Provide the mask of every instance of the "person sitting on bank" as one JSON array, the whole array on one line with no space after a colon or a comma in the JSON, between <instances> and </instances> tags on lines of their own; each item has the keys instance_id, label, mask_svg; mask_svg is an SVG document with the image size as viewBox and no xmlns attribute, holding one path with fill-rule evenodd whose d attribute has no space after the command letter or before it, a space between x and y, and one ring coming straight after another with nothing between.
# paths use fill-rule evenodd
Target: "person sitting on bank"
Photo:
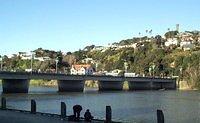
<instances>
[{"instance_id":1,"label":"person sitting on bank","mask_svg":"<svg viewBox=\"0 0 200 123\"><path fill-rule=\"evenodd\" d=\"M85 121L92 122L90 121L94 118L93 117L90 112L89 109L87 109L84 115Z\"/></svg>"},{"instance_id":2,"label":"person sitting on bank","mask_svg":"<svg viewBox=\"0 0 200 123\"><path fill-rule=\"evenodd\" d=\"M82 106L80 105L74 105L73 108L74 116L76 121L79 121L80 119L80 113L82 109Z\"/></svg>"}]
</instances>

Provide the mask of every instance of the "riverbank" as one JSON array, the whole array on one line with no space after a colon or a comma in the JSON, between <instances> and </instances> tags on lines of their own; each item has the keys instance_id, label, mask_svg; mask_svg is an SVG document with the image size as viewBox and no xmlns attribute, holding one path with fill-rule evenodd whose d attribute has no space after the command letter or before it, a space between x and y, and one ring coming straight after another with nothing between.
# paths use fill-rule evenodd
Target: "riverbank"
<instances>
[{"instance_id":1,"label":"riverbank","mask_svg":"<svg viewBox=\"0 0 200 123\"><path fill-rule=\"evenodd\" d=\"M34 114L30 114L30 112L23 112L11 110L0 110L0 122L3 123L46 123L44 122L53 123L74 123L76 122L69 121L66 119L61 119L60 116L56 115L52 115L48 114L44 115L46 114L41 115L40 113ZM103 121L92 121L92 123L103 123ZM83 120L81 121L79 122L81 123L87 123Z\"/></svg>"},{"instance_id":2,"label":"riverbank","mask_svg":"<svg viewBox=\"0 0 200 123\"><path fill-rule=\"evenodd\" d=\"M30 85L33 86L42 86L53 87L57 87L58 85L56 80L30 80Z\"/></svg>"},{"instance_id":3,"label":"riverbank","mask_svg":"<svg viewBox=\"0 0 200 123\"><path fill-rule=\"evenodd\" d=\"M31 80L30 83L31 86L40 86L53 87L57 87L58 85L56 80L49 80L51 81L47 80ZM86 82L85 80L85 87L94 88L98 88L98 81L87 80ZM126 90L130 89L129 88L128 83L126 80L123 85L123 89Z\"/></svg>"},{"instance_id":4,"label":"riverbank","mask_svg":"<svg viewBox=\"0 0 200 123\"><path fill-rule=\"evenodd\" d=\"M29 113L24 113L11 111L5 110L0 110L0 119L1 123L42 123L46 122L51 123L66 123L66 121L62 121L57 118L50 118L46 116L43 116L33 115Z\"/></svg>"},{"instance_id":5,"label":"riverbank","mask_svg":"<svg viewBox=\"0 0 200 123\"><path fill-rule=\"evenodd\" d=\"M58 85L57 80L30 80L30 85L33 86L40 86L53 87L57 87ZM97 81L95 81L87 80L89 81L85 81L85 85L86 87L90 87L97 88L98 86L98 85Z\"/></svg>"},{"instance_id":6,"label":"riverbank","mask_svg":"<svg viewBox=\"0 0 200 123\"><path fill-rule=\"evenodd\" d=\"M191 86L187 81L181 80L183 81L179 81L179 85L178 90L198 90L200 89L196 88L191 87Z\"/></svg>"}]
</instances>

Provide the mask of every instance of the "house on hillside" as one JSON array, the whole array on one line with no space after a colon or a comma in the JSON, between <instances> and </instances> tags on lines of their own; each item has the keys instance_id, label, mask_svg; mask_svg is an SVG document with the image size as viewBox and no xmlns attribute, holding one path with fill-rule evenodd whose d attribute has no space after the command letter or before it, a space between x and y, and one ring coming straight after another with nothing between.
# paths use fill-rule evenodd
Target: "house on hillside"
<instances>
[{"instance_id":1,"label":"house on hillside","mask_svg":"<svg viewBox=\"0 0 200 123\"><path fill-rule=\"evenodd\" d=\"M188 32L183 32L182 34L181 32L179 36L182 41L193 41L193 34Z\"/></svg>"},{"instance_id":2,"label":"house on hillside","mask_svg":"<svg viewBox=\"0 0 200 123\"><path fill-rule=\"evenodd\" d=\"M83 63L87 64L91 64L89 63L93 64L96 62L91 58L86 58L80 61Z\"/></svg>"},{"instance_id":3,"label":"house on hillside","mask_svg":"<svg viewBox=\"0 0 200 123\"><path fill-rule=\"evenodd\" d=\"M73 75L92 75L94 73L94 69L93 68L90 64L75 64L77 65L72 65L71 70L70 68L70 73Z\"/></svg>"},{"instance_id":4,"label":"house on hillside","mask_svg":"<svg viewBox=\"0 0 200 123\"><path fill-rule=\"evenodd\" d=\"M102 46L96 46L90 51L100 51L104 49L104 47Z\"/></svg>"},{"instance_id":5,"label":"house on hillside","mask_svg":"<svg viewBox=\"0 0 200 123\"><path fill-rule=\"evenodd\" d=\"M35 57L34 60L43 61L47 61L52 59L49 57Z\"/></svg>"},{"instance_id":6,"label":"house on hillside","mask_svg":"<svg viewBox=\"0 0 200 123\"><path fill-rule=\"evenodd\" d=\"M194 48L194 43L193 45L191 41L182 41L181 43L180 41L180 46L184 51L189 50Z\"/></svg>"},{"instance_id":7,"label":"house on hillside","mask_svg":"<svg viewBox=\"0 0 200 123\"><path fill-rule=\"evenodd\" d=\"M19 57L23 60L30 60L31 58L31 53L23 52L19 52L18 54L18 58Z\"/></svg>"},{"instance_id":8,"label":"house on hillside","mask_svg":"<svg viewBox=\"0 0 200 123\"><path fill-rule=\"evenodd\" d=\"M165 46L167 46L167 47L171 45L178 45L178 40L175 38L171 38L167 39L167 41L165 42Z\"/></svg>"}]
</instances>

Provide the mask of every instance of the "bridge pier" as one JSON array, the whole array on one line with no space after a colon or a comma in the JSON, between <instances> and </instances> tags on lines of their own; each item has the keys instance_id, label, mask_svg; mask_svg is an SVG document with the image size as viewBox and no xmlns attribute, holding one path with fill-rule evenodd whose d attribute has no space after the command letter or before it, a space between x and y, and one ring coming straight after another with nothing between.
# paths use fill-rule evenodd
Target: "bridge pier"
<instances>
[{"instance_id":1,"label":"bridge pier","mask_svg":"<svg viewBox=\"0 0 200 123\"><path fill-rule=\"evenodd\" d=\"M175 90L176 88L176 83L174 82L175 83L164 82L166 83L158 82L160 83L155 82L154 84L153 82L153 89L156 90L162 89L171 90Z\"/></svg>"},{"instance_id":2,"label":"bridge pier","mask_svg":"<svg viewBox=\"0 0 200 123\"><path fill-rule=\"evenodd\" d=\"M3 93L28 93L29 85L29 80L27 79L3 79L2 82Z\"/></svg>"},{"instance_id":3,"label":"bridge pier","mask_svg":"<svg viewBox=\"0 0 200 123\"><path fill-rule=\"evenodd\" d=\"M130 81L130 80L128 81L129 89L130 90L157 90L161 89L170 90L175 90L176 88L176 79L170 79L154 78L149 79L143 78L133 78L136 80Z\"/></svg>"},{"instance_id":4,"label":"bridge pier","mask_svg":"<svg viewBox=\"0 0 200 123\"><path fill-rule=\"evenodd\" d=\"M99 91L118 91L123 90L123 81L98 81Z\"/></svg>"},{"instance_id":5,"label":"bridge pier","mask_svg":"<svg viewBox=\"0 0 200 123\"><path fill-rule=\"evenodd\" d=\"M61 92L83 92L84 88L84 81L82 80L58 80L58 91Z\"/></svg>"},{"instance_id":6,"label":"bridge pier","mask_svg":"<svg viewBox=\"0 0 200 123\"><path fill-rule=\"evenodd\" d=\"M134 81L130 81L128 82L129 88L129 90L151 90L152 88L152 82L148 82Z\"/></svg>"}]
</instances>

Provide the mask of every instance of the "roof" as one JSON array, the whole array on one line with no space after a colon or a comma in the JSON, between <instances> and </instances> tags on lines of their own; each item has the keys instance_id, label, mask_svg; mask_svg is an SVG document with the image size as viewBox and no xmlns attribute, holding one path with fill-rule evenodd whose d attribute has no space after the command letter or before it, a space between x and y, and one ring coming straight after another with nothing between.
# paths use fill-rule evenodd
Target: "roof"
<instances>
[{"instance_id":1,"label":"roof","mask_svg":"<svg viewBox=\"0 0 200 123\"><path fill-rule=\"evenodd\" d=\"M86 69L90 68L92 66L89 64L75 64L77 65L72 65L72 69L73 68L77 70L80 70L82 67Z\"/></svg>"}]
</instances>

